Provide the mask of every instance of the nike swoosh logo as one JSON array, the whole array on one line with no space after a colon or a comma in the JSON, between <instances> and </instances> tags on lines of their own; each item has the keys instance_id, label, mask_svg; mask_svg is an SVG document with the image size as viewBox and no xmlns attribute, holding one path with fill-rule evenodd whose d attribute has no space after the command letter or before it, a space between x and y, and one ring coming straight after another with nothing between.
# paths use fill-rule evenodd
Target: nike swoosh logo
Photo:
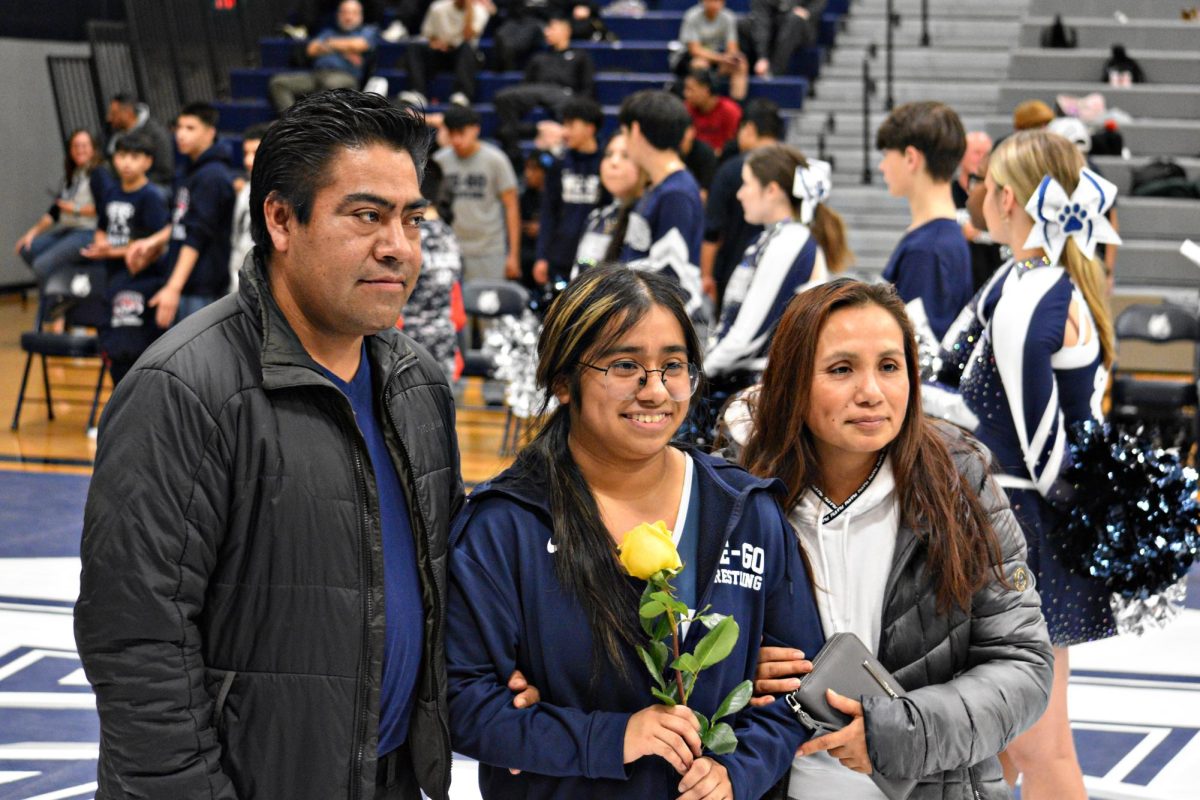
<instances>
[{"instance_id":1,"label":"nike swoosh logo","mask_svg":"<svg viewBox=\"0 0 1200 800\"><path fill-rule=\"evenodd\" d=\"M556 554L558 547L553 543L553 538L548 539L546 547L548 554Z\"/></svg>"}]
</instances>

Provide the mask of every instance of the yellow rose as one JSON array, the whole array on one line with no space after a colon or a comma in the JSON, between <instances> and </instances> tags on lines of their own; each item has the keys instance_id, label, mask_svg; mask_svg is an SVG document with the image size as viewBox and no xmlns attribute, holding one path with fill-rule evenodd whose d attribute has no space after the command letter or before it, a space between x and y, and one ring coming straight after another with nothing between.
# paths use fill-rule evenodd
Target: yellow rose
<instances>
[{"instance_id":1,"label":"yellow rose","mask_svg":"<svg viewBox=\"0 0 1200 800\"><path fill-rule=\"evenodd\" d=\"M660 570L679 570L682 565L671 535L661 520L652 524L642 523L626 533L619 551L619 560L630 575L646 581Z\"/></svg>"}]
</instances>

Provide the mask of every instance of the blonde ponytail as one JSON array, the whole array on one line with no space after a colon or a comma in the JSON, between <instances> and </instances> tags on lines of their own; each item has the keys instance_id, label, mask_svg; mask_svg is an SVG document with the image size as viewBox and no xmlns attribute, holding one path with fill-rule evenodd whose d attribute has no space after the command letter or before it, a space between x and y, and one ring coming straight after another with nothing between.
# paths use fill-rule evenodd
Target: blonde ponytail
<instances>
[{"instance_id":1,"label":"blonde ponytail","mask_svg":"<svg viewBox=\"0 0 1200 800\"><path fill-rule=\"evenodd\" d=\"M1115 359L1115 334L1113 321L1107 298L1107 283L1104 269L1097 259L1088 259L1080 250L1072 239L1068 239L1065 245L1061 261L1067 273L1084 298L1095 324L1105 366L1110 367Z\"/></svg>"},{"instance_id":2,"label":"blonde ponytail","mask_svg":"<svg viewBox=\"0 0 1200 800\"><path fill-rule=\"evenodd\" d=\"M854 262L854 255L849 246L847 233L843 218L835 211L822 204L817 204L810 230L824 255L829 272L835 274L840 272Z\"/></svg>"}]
</instances>

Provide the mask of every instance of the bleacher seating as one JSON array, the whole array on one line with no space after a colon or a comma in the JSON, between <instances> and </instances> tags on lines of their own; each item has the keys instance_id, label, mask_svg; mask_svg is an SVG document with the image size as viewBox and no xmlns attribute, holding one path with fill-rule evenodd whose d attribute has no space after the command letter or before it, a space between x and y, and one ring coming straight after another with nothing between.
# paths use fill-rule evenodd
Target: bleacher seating
<instances>
[{"instance_id":1,"label":"bleacher seating","mask_svg":"<svg viewBox=\"0 0 1200 800\"><path fill-rule=\"evenodd\" d=\"M644 88L662 88L674 79L669 70L669 43L676 38L684 12L696 3L691 0L660 0L651 3L654 9L639 17L604 15L603 20L618 40L613 42L574 42L574 46L588 51L596 65L596 96L608 115L602 135L610 135L615 129L615 113L624 97ZM260 66L230 70L230 100L218 103L223 130L235 134L251 124L268 121L275 116L267 97L271 75L290 70L296 41L273 36L259 41ZM750 81L749 97L767 97L779 103L789 118L799 114L834 41L849 0L831 0L823 16L819 45L799 51L792 60L792 74ZM483 136L493 136L497 122L492 101L497 90L521 82L521 72L496 72L485 70L479 74L479 88L475 106L481 113ZM376 53L374 74L387 79L391 95L408 87L404 63L404 43L382 43ZM451 77L444 74L433 79L430 91L431 100L449 98ZM493 49L494 22L480 44L485 54ZM749 0L730 0L726 6L736 12L746 12ZM544 112L534 111L531 120L545 119ZM435 102L431 110L440 110Z\"/></svg>"}]
</instances>

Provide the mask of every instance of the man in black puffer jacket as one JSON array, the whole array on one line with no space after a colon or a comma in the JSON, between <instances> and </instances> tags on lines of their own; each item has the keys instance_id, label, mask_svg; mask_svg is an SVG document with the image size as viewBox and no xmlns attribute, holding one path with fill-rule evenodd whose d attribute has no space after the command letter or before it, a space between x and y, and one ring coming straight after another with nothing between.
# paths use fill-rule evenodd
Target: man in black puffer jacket
<instances>
[{"instance_id":1,"label":"man in black puffer jacket","mask_svg":"<svg viewBox=\"0 0 1200 800\"><path fill-rule=\"evenodd\" d=\"M182 322L147 351L117 389L105 413L84 521L81 592L76 609L76 639L101 719L97 798L223 799L232 798L391 798L447 797L450 772L443 634L448 528L463 499L452 396L438 363L393 328L419 273L420 176L430 140L422 116L370 95L341 90L311 96L293 107L265 134L252 175L251 224L255 248L241 271L240 290Z\"/></svg>"}]
</instances>

